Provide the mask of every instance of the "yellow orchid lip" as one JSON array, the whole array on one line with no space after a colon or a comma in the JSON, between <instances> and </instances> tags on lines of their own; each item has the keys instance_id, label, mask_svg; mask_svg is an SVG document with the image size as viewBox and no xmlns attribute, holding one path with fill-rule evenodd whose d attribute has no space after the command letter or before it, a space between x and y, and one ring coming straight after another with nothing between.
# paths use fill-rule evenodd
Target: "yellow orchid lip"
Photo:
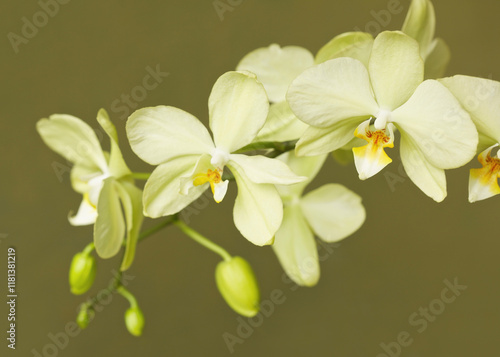
<instances>
[{"instance_id":1,"label":"yellow orchid lip","mask_svg":"<svg viewBox=\"0 0 500 357\"><path fill-rule=\"evenodd\" d=\"M500 145L496 144L482 152L478 157L478 161L482 164L483 168L473 169L470 170L469 183L469 201L474 202L492 197L500 193L500 187L498 183L498 179L500 176L500 158L491 156L491 151Z\"/></svg>"},{"instance_id":2,"label":"yellow orchid lip","mask_svg":"<svg viewBox=\"0 0 500 357\"><path fill-rule=\"evenodd\" d=\"M364 180L373 176L380 171L393 160L385 153L384 148L394 148L394 141L393 124L388 123L386 129L370 130L370 120L367 120L358 126L354 134L355 136L369 142L365 146L353 148L356 168L359 174L359 179Z\"/></svg>"},{"instance_id":3,"label":"yellow orchid lip","mask_svg":"<svg viewBox=\"0 0 500 357\"><path fill-rule=\"evenodd\" d=\"M213 195L215 192L215 184L219 184L221 181L221 175L222 171L218 169L213 170L209 169L208 168L207 173L200 173L196 174L193 178L193 182L194 186L198 186L202 185L207 182L209 182Z\"/></svg>"}]
</instances>

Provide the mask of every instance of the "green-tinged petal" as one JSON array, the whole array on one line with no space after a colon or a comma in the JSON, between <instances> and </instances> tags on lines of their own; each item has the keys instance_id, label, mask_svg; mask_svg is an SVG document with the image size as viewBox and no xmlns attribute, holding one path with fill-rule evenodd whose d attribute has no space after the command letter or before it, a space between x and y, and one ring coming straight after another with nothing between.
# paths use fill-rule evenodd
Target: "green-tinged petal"
<instances>
[{"instance_id":1,"label":"green-tinged petal","mask_svg":"<svg viewBox=\"0 0 500 357\"><path fill-rule=\"evenodd\" d=\"M285 101L271 105L266 122L263 128L259 131L258 135L254 140L254 142L276 141L288 141L298 139L308 127L308 125L298 119L292 111L286 101Z\"/></svg>"},{"instance_id":2,"label":"green-tinged petal","mask_svg":"<svg viewBox=\"0 0 500 357\"><path fill-rule=\"evenodd\" d=\"M323 240L327 242L336 242L350 235L360 228L364 221L366 216L365 210L361 201L361 197L340 184L327 184L306 194L302 199L300 203L304 216L314 232Z\"/></svg>"},{"instance_id":3,"label":"green-tinged petal","mask_svg":"<svg viewBox=\"0 0 500 357\"><path fill-rule=\"evenodd\" d=\"M235 203L233 212L234 222L236 227L244 237L254 244L260 246L272 244L274 240L274 236L281 224L283 216L283 207L281 199L274 185L268 184L257 184L253 182L247 177L243 168L233 161L228 165L235 178L238 188L238 194Z\"/></svg>"},{"instance_id":4,"label":"green-tinged petal","mask_svg":"<svg viewBox=\"0 0 500 357\"><path fill-rule=\"evenodd\" d=\"M143 160L152 165L157 165L165 162L171 159L181 157L187 155L193 155L206 153L210 153L214 147L213 142L207 129L196 117L178 108L166 106L158 106L156 107L143 108L134 112L129 118L126 125L128 138L133 151Z\"/></svg>"},{"instance_id":5,"label":"green-tinged petal","mask_svg":"<svg viewBox=\"0 0 500 357\"><path fill-rule=\"evenodd\" d=\"M111 175L117 178L131 174L131 172L127 166L124 160L120 149L118 143L118 137L117 132L115 127L111 121L108 114L105 109L99 109L97 116L97 120L106 133L109 137L111 142L111 148L110 153L109 164L108 164Z\"/></svg>"},{"instance_id":6,"label":"green-tinged petal","mask_svg":"<svg viewBox=\"0 0 500 357\"><path fill-rule=\"evenodd\" d=\"M425 79L434 79L443 77L445 73L451 58L451 52L447 44L440 38L436 38L431 44L430 51L425 61Z\"/></svg>"},{"instance_id":7,"label":"green-tinged petal","mask_svg":"<svg viewBox=\"0 0 500 357\"><path fill-rule=\"evenodd\" d=\"M304 70L314 64L314 58L310 51L302 47L296 46L289 46L281 47L277 44L271 44L269 47L259 48L247 54L240 62L237 67L237 71L249 71L255 73L258 79L264 86L270 101L275 103L284 101L287 89L291 82L295 78Z\"/></svg>"},{"instance_id":8,"label":"green-tinged petal","mask_svg":"<svg viewBox=\"0 0 500 357\"><path fill-rule=\"evenodd\" d=\"M276 233L275 242L272 247L279 260L282 267L289 277L297 284L303 286L313 286L317 284L320 276L320 271L318 255L316 244L313 233L307 224L303 216L299 205L293 205L284 207L283 223Z\"/></svg>"},{"instance_id":9,"label":"green-tinged petal","mask_svg":"<svg viewBox=\"0 0 500 357\"><path fill-rule=\"evenodd\" d=\"M295 153L296 151L297 156L314 156L324 154L341 148L350 142L351 142L354 137L354 133L358 125L370 117L359 117L357 118L353 118L339 122L328 128L324 128L308 127L297 143Z\"/></svg>"},{"instance_id":10,"label":"green-tinged petal","mask_svg":"<svg viewBox=\"0 0 500 357\"><path fill-rule=\"evenodd\" d=\"M229 166L234 163L245 172L246 177L256 184L269 184L290 185L305 181L307 178L303 176L298 176L283 162L279 160L259 155L253 156L248 156L241 154L231 154Z\"/></svg>"},{"instance_id":11,"label":"green-tinged petal","mask_svg":"<svg viewBox=\"0 0 500 357\"><path fill-rule=\"evenodd\" d=\"M200 156L192 155L191 156L179 157L161 165L156 168L146 183L143 196L144 210L144 215L153 218L170 215L177 213L199 197L205 191L208 186L204 185L191 188L186 194L181 194L181 182L184 177L190 177Z\"/></svg>"},{"instance_id":12,"label":"green-tinged petal","mask_svg":"<svg viewBox=\"0 0 500 357\"><path fill-rule=\"evenodd\" d=\"M399 129L412 138L430 163L438 168L447 169L457 168L466 164L475 156L478 140L477 131L468 113L464 111L456 99L445 86L434 80L427 80L419 86L408 102L393 112L393 120Z\"/></svg>"},{"instance_id":13,"label":"green-tinged petal","mask_svg":"<svg viewBox=\"0 0 500 357\"><path fill-rule=\"evenodd\" d=\"M143 219L142 191L132 183L128 182L116 181L116 187L124 210L127 228L126 247L120 270L123 271L127 270L131 265L134 259L139 234Z\"/></svg>"},{"instance_id":14,"label":"green-tinged petal","mask_svg":"<svg viewBox=\"0 0 500 357\"><path fill-rule=\"evenodd\" d=\"M487 138L491 138L496 142L500 142L500 82L493 80L461 75L454 76L438 80L449 89L462 105L465 110L469 112L473 121L477 128L478 132ZM492 144L485 147L491 146Z\"/></svg>"},{"instance_id":15,"label":"green-tinged petal","mask_svg":"<svg viewBox=\"0 0 500 357\"><path fill-rule=\"evenodd\" d=\"M315 66L306 70L293 81L288 91L287 99L292 110L299 119L310 125L318 127L328 127L348 118L371 115L375 115L378 111L378 106L371 91L370 82L367 70L360 61L350 58L337 58Z\"/></svg>"},{"instance_id":16,"label":"green-tinged petal","mask_svg":"<svg viewBox=\"0 0 500 357\"><path fill-rule=\"evenodd\" d=\"M76 164L71 168L70 177L72 188L77 192L83 194L87 193L90 189L88 182L91 179L101 174L101 172L99 168L95 166L89 166L81 164Z\"/></svg>"},{"instance_id":17,"label":"green-tinged petal","mask_svg":"<svg viewBox=\"0 0 500 357\"><path fill-rule=\"evenodd\" d=\"M421 56L424 60L427 57L429 48L434 37L435 29L435 23L436 21L434 8L430 0L412 0L411 4L404 23L402 29L404 33L413 38L419 43Z\"/></svg>"},{"instance_id":18,"label":"green-tinged petal","mask_svg":"<svg viewBox=\"0 0 500 357\"><path fill-rule=\"evenodd\" d=\"M373 44L373 37L371 34L363 32L346 32L335 37L318 51L315 60L316 63L322 63L331 59L343 57L348 57L356 59L362 62L367 68Z\"/></svg>"},{"instance_id":19,"label":"green-tinged petal","mask_svg":"<svg viewBox=\"0 0 500 357\"><path fill-rule=\"evenodd\" d=\"M276 186L281 197L287 199L293 199L293 197L300 197L305 188L316 176L322 167L326 159L327 154L317 156L303 157L297 157L294 152L288 152L279 156L278 159L282 161L296 174L302 176L307 177L307 180L293 185L278 185Z\"/></svg>"},{"instance_id":20,"label":"green-tinged petal","mask_svg":"<svg viewBox=\"0 0 500 357\"><path fill-rule=\"evenodd\" d=\"M214 135L214 140L216 147L228 152L233 152L252 142L264 125L269 109L269 104L266 92L262 84L258 81L253 73L247 72L238 72L230 71L220 76L214 85L209 98L209 115L210 127Z\"/></svg>"},{"instance_id":21,"label":"green-tinged petal","mask_svg":"<svg viewBox=\"0 0 500 357\"><path fill-rule=\"evenodd\" d=\"M94 224L96 220L97 216L97 212L95 207L91 205L87 197L84 196L77 212L76 215L72 216L72 212L69 213L68 219L71 225L76 226L81 226Z\"/></svg>"},{"instance_id":22,"label":"green-tinged petal","mask_svg":"<svg viewBox=\"0 0 500 357\"><path fill-rule=\"evenodd\" d=\"M107 163L102 150L98 139L93 129L86 123L80 119L70 115L59 114L55 114L46 119L42 119L37 122L37 129L46 145L72 163L90 166L94 165L100 168L103 172L107 170Z\"/></svg>"},{"instance_id":23,"label":"green-tinged petal","mask_svg":"<svg viewBox=\"0 0 500 357\"><path fill-rule=\"evenodd\" d=\"M433 166L415 143L412 138L401 132L400 153L402 162L406 173L416 186L426 194L437 202L440 202L444 200L447 194L445 171L434 166Z\"/></svg>"},{"instance_id":24,"label":"green-tinged petal","mask_svg":"<svg viewBox=\"0 0 500 357\"><path fill-rule=\"evenodd\" d=\"M97 217L94 228L94 242L97 254L102 258L110 258L117 254L121 247L125 234L126 228L117 188L117 183L113 177L106 179L100 193L97 208Z\"/></svg>"},{"instance_id":25,"label":"green-tinged petal","mask_svg":"<svg viewBox=\"0 0 500 357\"><path fill-rule=\"evenodd\" d=\"M401 32L393 31L385 31L378 35L375 40L369 63L370 78L375 96L380 107L386 110L393 110L397 108L407 101L424 78L424 64L419 54L419 45L415 40Z\"/></svg>"}]
</instances>

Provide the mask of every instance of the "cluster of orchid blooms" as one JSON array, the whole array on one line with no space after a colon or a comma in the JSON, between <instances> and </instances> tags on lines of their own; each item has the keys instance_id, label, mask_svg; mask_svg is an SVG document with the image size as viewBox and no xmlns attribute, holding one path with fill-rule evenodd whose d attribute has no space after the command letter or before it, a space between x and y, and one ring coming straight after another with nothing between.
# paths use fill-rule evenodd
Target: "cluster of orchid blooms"
<instances>
[{"instance_id":1,"label":"cluster of orchid blooms","mask_svg":"<svg viewBox=\"0 0 500 357\"><path fill-rule=\"evenodd\" d=\"M215 82L208 101L210 132L197 118L181 109L169 106L150 107L137 110L128 119L126 126L128 139L133 151L145 162L157 166L151 174L132 173L120 152L116 130L104 109L98 111L97 120L111 141L110 152L103 151L95 133L89 125L74 116L56 114L38 122L37 128L45 144L74 164L71 173L72 187L84 197L77 213L68 219L72 225L94 225L94 241L74 257L70 270L70 284L73 294L84 294L92 285L96 271L95 251L100 258L111 258L122 250L121 271L128 269L133 261L138 241L165 225L174 224L189 236L223 258L216 270L217 285L226 302L237 312L245 316L254 316L259 310L258 284L250 266L243 258L232 256L219 246L191 228L179 218L179 213L210 188L217 203L224 200L230 181L235 181L238 189L233 211L234 223L241 235L257 246L271 245L286 273L300 286L314 286L320 275L315 235L327 242L336 242L355 232L365 221L365 211L359 196L340 184L328 184L302 195L305 188L315 177L331 153L352 151L359 178L363 180L376 174L392 161L384 149L393 147L398 131L401 159L408 177L427 195L439 203L447 196L445 170L460 167L470 162L478 152L482 167L470 171L469 198L471 202L488 198L499 193L498 179L500 171L500 82L461 75L441 79L451 55L444 41L434 38L435 16L430 0L413 0L401 31L384 31L374 38L369 33L351 32L336 36L314 55L302 47L273 45L252 51L241 60L235 71L226 72ZM135 298L117 279L110 287L128 299L131 305L125 315L126 326L133 335L141 335L144 318ZM84 328L93 317L94 298L83 303L77 321ZM144 216L152 218L167 217L157 228L140 233ZM134 184L136 179L147 179L143 190Z\"/></svg>"}]
</instances>

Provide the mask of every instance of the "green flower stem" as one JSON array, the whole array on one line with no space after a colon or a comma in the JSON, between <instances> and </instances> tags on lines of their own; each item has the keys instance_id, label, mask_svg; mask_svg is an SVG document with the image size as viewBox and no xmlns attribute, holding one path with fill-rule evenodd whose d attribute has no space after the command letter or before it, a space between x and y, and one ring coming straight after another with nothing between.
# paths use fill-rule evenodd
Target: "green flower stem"
<instances>
[{"instance_id":1,"label":"green flower stem","mask_svg":"<svg viewBox=\"0 0 500 357\"><path fill-rule=\"evenodd\" d=\"M92 252L95 248L95 246L93 242L89 244L84 248L85 249L81 252L87 255L91 254Z\"/></svg>"},{"instance_id":2,"label":"green flower stem","mask_svg":"<svg viewBox=\"0 0 500 357\"><path fill-rule=\"evenodd\" d=\"M153 227L142 232L141 233L138 238L138 242L139 242L159 231L164 228L178 221L178 215L176 214L166 217L166 219L157 225Z\"/></svg>"},{"instance_id":3,"label":"green flower stem","mask_svg":"<svg viewBox=\"0 0 500 357\"><path fill-rule=\"evenodd\" d=\"M207 238L202 235L191 228L183 222L178 220L173 223L178 226L183 232L198 243L202 245L213 252L219 254L226 262L232 259L231 255L224 249L218 245L214 243Z\"/></svg>"},{"instance_id":4,"label":"green flower stem","mask_svg":"<svg viewBox=\"0 0 500 357\"><path fill-rule=\"evenodd\" d=\"M115 290L121 295L126 299L127 299L129 303L131 308L136 308L139 306L138 305L137 301L133 294L128 291L123 285L121 285Z\"/></svg>"},{"instance_id":5,"label":"green flower stem","mask_svg":"<svg viewBox=\"0 0 500 357\"><path fill-rule=\"evenodd\" d=\"M131 173L130 176L131 177L135 179L142 180L148 180L151 175L151 173Z\"/></svg>"}]
</instances>

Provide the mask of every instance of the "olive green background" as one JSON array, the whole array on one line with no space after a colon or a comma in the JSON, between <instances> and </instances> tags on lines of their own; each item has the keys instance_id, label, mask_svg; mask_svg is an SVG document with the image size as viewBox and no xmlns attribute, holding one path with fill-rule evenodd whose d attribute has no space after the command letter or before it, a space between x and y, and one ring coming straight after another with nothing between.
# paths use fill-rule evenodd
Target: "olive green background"
<instances>
[{"instance_id":1,"label":"olive green background","mask_svg":"<svg viewBox=\"0 0 500 357\"><path fill-rule=\"evenodd\" d=\"M41 9L37 2L3 0L0 13L1 108L0 115L0 233L9 235L0 239L0 293L5 297L7 248L12 245L17 251L18 286L17 351L9 350L3 334L0 355L44 356L231 356L222 335L226 332L238 337L239 317L226 306L214 284L214 270L218 257L188 239L172 226L139 245L136 261L129 272L129 289L136 295L147 319L142 338L131 337L124 328L123 315L128 303L114 294L88 328L74 337L64 337L67 324L75 318L77 306L88 296L71 296L66 276L72 256L92 239L92 227L70 227L66 215L79 206L80 196L72 191L65 161L45 146L35 130L36 120L56 112L77 115L95 128L97 109L105 107L118 127L124 155L134 171L152 170L135 156L126 142L124 113L112 109L112 103L141 84L149 66L170 73L137 107L167 104L184 109L207 123L207 99L214 81L223 73L234 68L241 57L251 50L274 43L304 46L314 52L338 33L373 26L374 14L387 9L388 0L320 0L306 1L246 0L224 13L222 22L210 1L119 1L73 0L60 7L59 12L15 53L6 35L11 32L21 35L22 17L32 18ZM468 167L448 172L449 196L439 205L421 193L403 173L396 148L389 153L395 160L382 173L365 182L359 181L353 166L341 166L330 159L312 187L329 182L340 182L361 195L367 210L367 221L357 233L342 242L321 262L322 276L317 287L297 289L286 279L270 248L253 247L234 228L231 213L236 189L233 185L228 196L219 206L212 202L189 219L192 225L235 254L246 257L252 264L259 279L263 300L268 300L275 288L282 292L284 301L259 322L259 326L234 346L234 356L377 356L383 352L379 344L394 341L402 330L410 333L412 344L402 348L402 357L498 356L500 282L498 220L499 197L471 205L467 201ZM493 78L500 78L499 2L495 0L462 1L440 0L435 3L438 21L437 34L451 46L453 57L448 74L460 73ZM445 279L456 279L468 288L421 333L407 320L415 312L440 298ZM99 262L98 280L89 295L106 286L119 262L113 259ZM410 1L401 0L404 11L392 16L389 24L380 29L400 29ZM0 330L7 331L7 305L0 309ZM62 348L53 348L50 336L57 336ZM63 170L61 181L55 173L54 165Z\"/></svg>"}]
</instances>

